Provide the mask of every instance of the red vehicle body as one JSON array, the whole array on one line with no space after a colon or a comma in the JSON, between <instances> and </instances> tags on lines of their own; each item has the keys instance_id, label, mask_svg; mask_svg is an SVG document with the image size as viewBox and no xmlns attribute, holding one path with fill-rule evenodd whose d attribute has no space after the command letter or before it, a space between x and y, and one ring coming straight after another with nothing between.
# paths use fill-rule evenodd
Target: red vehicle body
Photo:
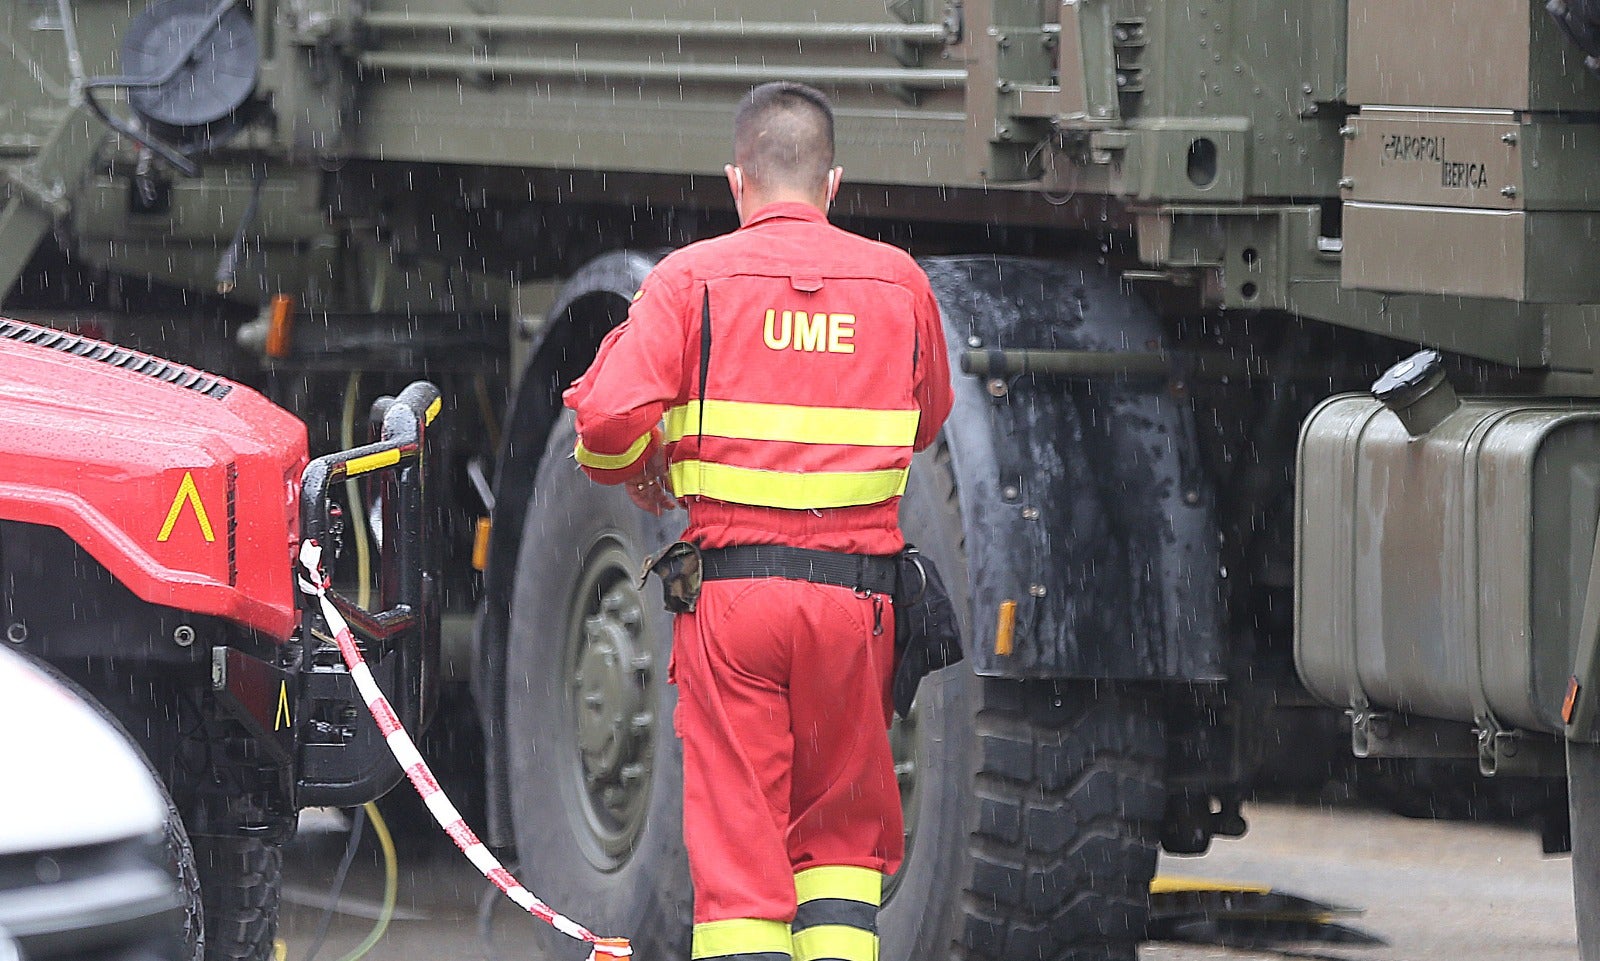
<instances>
[{"instance_id":1,"label":"red vehicle body","mask_svg":"<svg viewBox=\"0 0 1600 961\"><path fill-rule=\"evenodd\" d=\"M343 538L333 492L355 489L383 515L381 543L354 545L377 553L379 601L371 613L334 595L366 649L367 661L406 725L420 729L437 657L436 575L429 547L424 433L440 406L437 388L420 381L375 406L371 444L309 460L305 424L248 387L140 352L34 324L0 319L0 613L8 645L49 666L120 723L165 784L174 816L168 836L172 865L189 894L184 961L271 957L281 874L277 845L292 834L302 806L359 804L385 794L401 777L318 616L297 601L294 560L302 536L316 538L336 554Z\"/></svg>"},{"instance_id":2,"label":"red vehicle body","mask_svg":"<svg viewBox=\"0 0 1600 961\"><path fill-rule=\"evenodd\" d=\"M298 540L299 479L309 459L304 423L249 388L151 356L79 336L0 319L0 450L0 519L60 528L142 601L228 619L283 643L298 623L290 565Z\"/></svg>"}]
</instances>

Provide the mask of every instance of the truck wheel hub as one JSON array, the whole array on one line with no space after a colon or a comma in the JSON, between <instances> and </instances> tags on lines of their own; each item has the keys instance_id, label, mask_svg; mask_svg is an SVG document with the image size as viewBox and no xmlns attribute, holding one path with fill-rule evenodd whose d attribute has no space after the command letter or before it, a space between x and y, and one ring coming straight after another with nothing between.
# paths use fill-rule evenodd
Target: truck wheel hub
<instances>
[{"instance_id":1,"label":"truck wheel hub","mask_svg":"<svg viewBox=\"0 0 1600 961\"><path fill-rule=\"evenodd\" d=\"M578 762L575 767L589 833L609 859L625 856L642 825L651 779L651 743L655 724L649 701L654 657L649 652L641 597L626 568L626 555L614 544L597 550L579 587L579 609L573 623L568 692Z\"/></svg>"}]
</instances>

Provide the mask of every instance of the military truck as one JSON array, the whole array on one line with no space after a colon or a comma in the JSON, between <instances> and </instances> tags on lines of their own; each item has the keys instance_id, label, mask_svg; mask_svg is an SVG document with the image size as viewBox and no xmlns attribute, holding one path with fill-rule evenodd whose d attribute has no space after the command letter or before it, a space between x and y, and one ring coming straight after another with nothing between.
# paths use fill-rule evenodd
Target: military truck
<instances>
[{"instance_id":1,"label":"military truck","mask_svg":"<svg viewBox=\"0 0 1600 961\"><path fill-rule=\"evenodd\" d=\"M909 536L950 571L968 620L968 661L932 679L895 738L911 843L881 916L886 958L1132 958L1158 849L1189 854L1245 829L1239 805L1272 738L1324 700L1347 711L1360 754L1468 756L1494 772L1561 776L1563 735L1574 746L1574 805L1589 810L1594 633L1592 443L1600 292L1591 247L1599 199L1586 174L1597 146L1596 18L1586 2L1363 0L925 0L643 4L561 0L10 0L0 21L0 144L6 171L0 273L13 305L57 326L97 325L126 343L155 343L257 384L310 421L314 446L328 447L367 397L423 371L445 388L454 422L439 480L445 660L471 679L472 707L444 711L445 727L481 721L487 837L516 850L532 888L665 959L684 956L691 895L678 834L679 770L666 674L668 619L634 581L638 558L678 532L576 474L559 392L586 364L664 249L735 226L720 178L733 102L754 83L786 78L818 85L835 99L845 183L834 219L922 257L942 305L959 399L940 444L917 462L901 508ZM1445 352L1392 377L1383 401L1350 397L1420 345ZM1493 451L1498 487L1449 461ZM1448 417L1444 379L1469 398ZM1486 432L1504 420L1521 447Z\"/></svg>"}]
</instances>

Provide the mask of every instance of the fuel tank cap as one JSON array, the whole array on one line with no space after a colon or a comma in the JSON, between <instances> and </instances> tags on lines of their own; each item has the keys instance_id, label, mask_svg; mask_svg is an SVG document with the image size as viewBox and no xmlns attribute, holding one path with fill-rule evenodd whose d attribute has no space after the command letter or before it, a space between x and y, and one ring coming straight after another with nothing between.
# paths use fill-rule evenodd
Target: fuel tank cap
<instances>
[{"instance_id":1,"label":"fuel tank cap","mask_svg":"<svg viewBox=\"0 0 1600 961\"><path fill-rule=\"evenodd\" d=\"M1429 432L1460 406L1460 401L1445 375L1442 355L1438 350L1424 349L1397 363L1387 370L1370 388L1374 397L1395 413L1412 437L1419 437Z\"/></svg>"}]
</instances>

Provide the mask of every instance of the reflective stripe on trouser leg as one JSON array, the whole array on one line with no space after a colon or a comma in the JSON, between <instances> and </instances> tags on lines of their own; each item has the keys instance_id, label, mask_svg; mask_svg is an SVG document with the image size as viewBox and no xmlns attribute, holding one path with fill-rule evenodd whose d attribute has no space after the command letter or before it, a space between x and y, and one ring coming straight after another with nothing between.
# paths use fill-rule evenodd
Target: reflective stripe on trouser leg
<instances>
[{"instance_id":1,"label":"reflective stripe on trouser leg","mask_svg":"<svg viewBox=\"0 0 1600 961\"><path fill-rule=\"evenodd\" d=\"M881 900L882 874L875 870L846 866L821 866L802 870L796 873L797 909L792 928L795 961L877 961L879 953L876 919Z\"/></svg>"},{"instance_id":2,"label":"reflective stripe on trouser leg","mask_svg":"<svg viewBox=\"0 0 1600 961\"><path fill-rule=\"evenodd\" d=\"M791 939L789 926L781 921L754 919L729 919L694 924L691 956L694 961L791 961Z\"/></svg>"}]
</instances>

